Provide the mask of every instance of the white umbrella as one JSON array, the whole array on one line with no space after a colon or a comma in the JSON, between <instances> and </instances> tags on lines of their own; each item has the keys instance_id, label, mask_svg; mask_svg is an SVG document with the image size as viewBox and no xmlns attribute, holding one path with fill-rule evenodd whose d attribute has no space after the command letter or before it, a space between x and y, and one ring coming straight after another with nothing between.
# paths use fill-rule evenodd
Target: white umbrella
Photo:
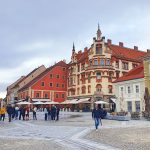
<instances>
[{"instance_id":1,"label":"white umbrella","mask_svg":"<svg viewBox=\"0 0 150 150\"><path fill-rule=\"evenodd\" d=\"M43 102L39 101L32 104L37 105L45 104Z\"/></svg>"},{"instance_id":2,"label":"white umbrella","mask_svg":"<svg viewBox=\"0 0 150 150\"><path fill-rule=\"evenodd\" d=\"M16 103L19 105L27 105L32 104L32 103L24 101L22 102Z\"/></svg>"},{"instance_id":3,"label":"white umbrella","mask_svg":"<svg viewBox=\"0 0 150 150\"><path fill-rule=\"evenodd\" d=\"M102 101L96 101L95 104L110 104L108 102Z\"/></svg>"}]
</instances>

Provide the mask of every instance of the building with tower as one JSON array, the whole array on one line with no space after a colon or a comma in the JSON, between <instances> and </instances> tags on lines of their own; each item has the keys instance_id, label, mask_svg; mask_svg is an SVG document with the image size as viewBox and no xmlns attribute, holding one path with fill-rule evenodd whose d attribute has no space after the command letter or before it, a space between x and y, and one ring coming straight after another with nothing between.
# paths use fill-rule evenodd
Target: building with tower
<instances>
[{"instance_id":1,"label":"building with tower","mask_svg":"<svg viewBox=\"0 0 150 150\"><path fill-rule=\"evenodd\" d=\"M104 35L103 37L100 28L98 24L97 37L93 37L93 42L90 48L84 48L84 51L80 51L76 52L74 43L73 46L71 60L69 64L68 71L68 90L67 88L68 94L68 99L72 99L91 98L95 100L99 100L104 99L102 100L109 101L113 96L114 98L115 94L114 87L112 82L121 76L125 75L127 73L132 69L138 66L142 61L143 57L146 53L146 52L138 50L138 46L134 46L134 48L129 48L125 47L123 43L119 41L119 45L112 44L111 40L109 38L106 42Z\"/></svg>"}]
</instances>

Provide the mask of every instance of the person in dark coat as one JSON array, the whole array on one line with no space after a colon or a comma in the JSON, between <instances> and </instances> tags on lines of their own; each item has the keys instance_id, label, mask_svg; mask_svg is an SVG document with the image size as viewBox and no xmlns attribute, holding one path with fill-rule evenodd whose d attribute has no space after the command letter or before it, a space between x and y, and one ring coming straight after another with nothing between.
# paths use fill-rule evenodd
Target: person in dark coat
<instances>
[{"instance_id":1,"label":"person in dark coat","mask_svg":"<svg viewBox=\"0 0 150 150\"><path fill-rule=\"evenodd\" d=\"M54 104L51 109L51 120L55 120L56 114L56 106Z\"/></svg>"},{"instance_id":2,"label":"person in dark coat","mask_svg":"<svg viewBox=\"0 0 150 150\"><path fill-rule=\"evenodd\" d=\"M101 117L103 113L103 109L99 108L98 105L96 105L92 112L92 118L94 119L95 123L95 127L97 130L100 122L102 126Z\"/></svg>"},{"instance_id":3,"label":"person in dark coat","mask_svg":"<svg viewBox=\"0 0 150 150\"><path fill-rule=\"evenodd\" d=\"M60 108L58 106L56 109L56 120L58 121L59 120L59 116Z\"/></svg>"},{"instance_id":4,"label":"person in dark coat","mask_svg":"<svg viewBox=\"0 0 150 150\"><path fill-rule=\"evenodd\" d=\"M10 104L7 106L7 110L9 121L10 122L11 122L13 111L13 109L11 105Z\"/></svg>"}]
</instances>

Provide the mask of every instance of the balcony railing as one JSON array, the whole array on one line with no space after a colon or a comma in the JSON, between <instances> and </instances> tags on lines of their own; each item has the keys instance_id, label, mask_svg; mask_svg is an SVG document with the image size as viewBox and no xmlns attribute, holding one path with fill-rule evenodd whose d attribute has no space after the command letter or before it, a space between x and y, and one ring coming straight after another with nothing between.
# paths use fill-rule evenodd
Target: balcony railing
<instances>
[{"instance_id":1,"label":"balcony railing","mask_svg":"<svg viewBox=\"0 0 150 150\"><path fill-rule=\"evenodd\" d=\"M84 69L90 69L101 68L105 68L112 69L114 67L110 65L111 66L103 65L105 66L97 65L91 65L93 66L89 66Z\"/></svg>"}]
</instances>

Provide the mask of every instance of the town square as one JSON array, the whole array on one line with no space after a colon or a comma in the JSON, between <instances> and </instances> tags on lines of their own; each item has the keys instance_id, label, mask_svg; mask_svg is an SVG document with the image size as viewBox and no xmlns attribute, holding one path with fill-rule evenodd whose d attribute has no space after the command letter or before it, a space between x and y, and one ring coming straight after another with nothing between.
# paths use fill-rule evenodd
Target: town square
<instances>
[{"instance_id":1,"label":"town square","mask_svg":"<svg viewBox=\"0 0 150 150\"><path fill-rule=\"evenodd\" d=\"M150 22L150 12L149 7L150 2L147 0L142 1L138 0L133 2L129 1L109 0L104 1L100 0L75 1L64 0L60 1L36 0L26 1L12 0L0 1L0 19L1 24L0 33L0 92L0 150L87 150L150 150L150 43L150 32L149 28Z\"/></svg>"}]
</instances>

